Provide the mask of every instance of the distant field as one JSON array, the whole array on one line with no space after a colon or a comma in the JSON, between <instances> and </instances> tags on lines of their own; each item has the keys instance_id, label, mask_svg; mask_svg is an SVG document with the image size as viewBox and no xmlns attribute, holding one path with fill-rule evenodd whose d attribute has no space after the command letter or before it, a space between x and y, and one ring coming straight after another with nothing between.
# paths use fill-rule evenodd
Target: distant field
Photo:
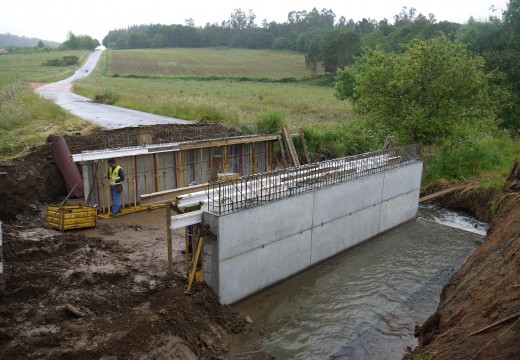
<instances>
[{"instance_id":1,"label":"distant field","mask_svg":"<svg viewBox=\"0 0 520 360\"><path fill-rule=\"evenodd\" d=\"M299 53L284 51L236 49L226 48L198 48L194 49L177 48L171 49L121 50L107 50L107 76L116 74L124 76L131 75L167 76L178 77L206 77L210 76L225 77L244 77L277 79L290 77L301 78L310 76L310 71L306 69L304 55Z\"/></svg>"},{"instance_id":2,"label":"distant field","mask_svg":"<svg viewBox=\"0 0 520 360\"><path fill-rule=\"evenodd\" d=\"M41 52L25 54L0 54L0 88L13 83L19 80L23 80L31 82L51 82L61 80L73 74L79 66L58 67L54 66L42 66L43 63L49 60L59 58L70 55L78 56L80 63L85 60L86 56L88 55L88 51L53 51L49 52Z\"/></svg>"},{"instance_id":3,"label":"distant field","mask_svg":"<svg viewBox=\"0 0 520 360\"><path fill-rule=\"evenodd\" d=\"M304 56L298 53L267 50L232 49L228 50L210 49L144 49L136 50L106 51L100 65L93 74L75 84L75 91L92 99L99 95L113 99L115 105L187 120L205 120L229 125L250 126L263 114L274 111L282 111L288 124L295 125L328 125L341 123L353 119L350 103L335 99L333 86L318 86L303 78L310 75L304 64ZM121 72L117 78L108 69L116 63L122 64L126 61L126 76ZM264 79L278 80L293 77L293 82L254 81Z\"/></svg>"}]
</instances>

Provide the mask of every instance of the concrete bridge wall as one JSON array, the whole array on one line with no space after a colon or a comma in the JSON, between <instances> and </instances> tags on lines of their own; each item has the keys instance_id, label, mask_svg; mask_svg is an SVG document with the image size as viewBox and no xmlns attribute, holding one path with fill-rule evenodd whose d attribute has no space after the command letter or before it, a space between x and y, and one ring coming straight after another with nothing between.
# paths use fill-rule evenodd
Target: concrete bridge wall
<instances>
[{"instance_id":1,"label":"concrete bridge wall","mask_svg":"<svg viewBox=\"0 0 520 360\"><path fill-rule=\"evenodd\" d=\"M205 212L202 220L216 236L206 238L204 250L204 279L219 297L221 303L228 304L236 302L379 234L414 218L417 214L422 168L422 162L418 161L408 165L287 198L241 211L220 216Z\"/></svg>"}]
</instances>

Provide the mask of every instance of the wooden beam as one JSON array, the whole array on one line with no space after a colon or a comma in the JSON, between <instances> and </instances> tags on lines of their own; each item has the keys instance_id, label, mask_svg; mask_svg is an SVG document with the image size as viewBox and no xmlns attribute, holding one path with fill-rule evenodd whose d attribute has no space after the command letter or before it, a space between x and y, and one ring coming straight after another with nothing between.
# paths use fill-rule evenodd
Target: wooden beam
<instances>
[{"instance_id":1,"label":"wooden beam","mask_svg":"<svg viewBox=\"0 0 520 360\"><path fill-rule=\"evenodd\" d=\"M166 211L166 219L167 231L166 235L167 245L167 252L168 250L167 259L168 263L167 268L167 274L172 274L173 272L173 257L172 250L173 252L172 240L171 221L172 217L171 213L171 204L167 203L165 207Z\"/></svg>"},{"instance_id":2,"label":"wooden beam","mask_svg":"<svg viewBox=\"0 0 520 360\"><path fill-rule=\"evenodd\" d=\"M197 210L177 215L171 216L170 228L175 229L182 228L190 225L199 224L202 220L202 216L203 210Z\"/></svg>"},{"instance_id":3,"label":"wooden beam","mask_svg":"<svg viewBox=\"0 0 520 360\"><path fill-rule=\"evenodd\" d=\"M207 190L209 185L208 182L204 184L194 185L195 186L182 187L170 190L162 191L149 194L144 194L140 195L140 206L148 206L160 204L163 204L167 202L176 202L178 196L196 192L198 191Z\"/></svg>"},{"instance_id":4,"label":"wooden beam","mask_svg":"<svg viewBox=\"0 0 520 360\"><path fill-rule=\"evenodd\" d=\"M218 180L218 174L221 167L222 161L222 156L218 155L214 155L211 162L210 175L209 182L214 182Z\"/></svg>"},{"instance_id":5,"label":"wooden beam","mask_svg":"<svg viewBox=\"0 0 520 360\"><path fill-rule=\"evenodd\" d=\"M286 155L284 143L283 139L281 135L279 135L278 138L280 149L282 160L282 161L284 168L287 167L288 164Z\"/></svg>"},{"instance_id":6,"label":"wooden beam","mask_svg":"<svg viewBox=\"0 0 520 360\"><path fill-rule=\"evenodd\" d=\"M426 202L446 195L454 192L460 189L461 188L460 186L456 186L456 187L449 188L432 194L425 196L419 199L419 203Z\"/></svg>"},{"instance_id":7,"label":"wooden beam","mask_svg":"<svg viewBox=\"0 0 520 360\"><path fill-rule=\"evenodd\" d=\"M296 166L300 166L300 164L294 145L292 138L290 134L287 126L286 125L282 127L282 136L290 157L293 166L298 167Z\"/></svg>"},{"instance_id":8,"label":"wooden beam","mask_svg":"<svg viewBox=\"0 0 520 360\"><path fill-rule=\"evenodd\" d=\"M305 135L302 128L300 128L299 135L300 133L300 138L302 142L304 153L307 163L308 164L312 163L311 162L310 156L309 154L306 140Z\"/></svg>"}]
</instances>

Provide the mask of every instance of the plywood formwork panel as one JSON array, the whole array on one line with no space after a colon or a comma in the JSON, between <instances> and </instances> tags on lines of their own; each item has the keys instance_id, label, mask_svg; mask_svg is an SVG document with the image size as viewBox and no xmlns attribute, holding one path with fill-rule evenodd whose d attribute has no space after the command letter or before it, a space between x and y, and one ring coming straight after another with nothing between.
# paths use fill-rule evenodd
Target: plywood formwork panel
<instances>
[{"instance_id":1,"label":"plywood formwork panel","mask_svg":"<svg viewBox=\"0 0 520 360\"><path fill-rule=\"evenodd\" d=\"M262 140L264 141L243 144L239 143L225 144L223 143L213 147L189 147L182 149L173 145L169 151L164 147L160 151L146 153L128 152L121 151L116 153L108 149L106 153L123 155L115 158L116 162L121 165L125 172L126 178L123 184L122 203L123 207L138 206L140 195L169 190L187 186L192 182L207 183L210 177L211 159L218 154L223 158L220 172L248 175L272 169L272 162L268 164L268 160L273 158L273 154L266 152L273 151L273 147L268 145L271 140ZM87 183L84 188L87 205L95 205L104 212L108 212L111 204L109 183L107 177L108 168L107 157L100 153L95 159L91 153L89 156L72 155L80 159L83 171L83 177Z\"/></svg>"}]
</instances>

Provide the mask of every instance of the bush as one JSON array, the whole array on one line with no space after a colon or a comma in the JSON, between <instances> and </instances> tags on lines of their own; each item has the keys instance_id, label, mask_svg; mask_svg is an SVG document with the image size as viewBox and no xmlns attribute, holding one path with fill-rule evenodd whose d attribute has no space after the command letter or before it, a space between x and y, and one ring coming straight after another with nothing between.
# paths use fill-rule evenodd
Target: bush
<instances>
[{"instance_id":1,"label":"bush","mask_svg":"<svg viewBox=\"0 0 520 360\"><path fill-rule=\"evenodd\" d=\"M41 65L45 66L67 66L78 65L79 63L79 59L77 56L73 55L68 55L70 56L65 56L61 58L51 59Z\"/></svg>"},{"instance_id":2,"label":"bush","mask_svg":"<svg viewBox=\"0 0 520 360\"><path fill-rule=\"evenodd\" d=\"M285 123L285 114L280 111L270 111L270 112L260 115L257 120L256 125L259 133L269 134L280 133L281 129Z\"/></svg>"},{"instance_id":3,"label":"bush","mask_svg":"<svg viewBox=\"0 0 520 360\"><path fill-rule=\"evenodd\" d=\"M361 153L381 149L383 144L384 134L379 132L375 129L367 126L363 120L336 126L318 127L313 127L307 126L303 128L309 151L311 152L328 154L328 157L342 157Z\"/></svg>"},{"instance_id":4,"label":"bush","mask_svg":"<svg viewBox=\"0 0 520 360\"><path fill-rule=\"evenodd\" d=\"M511 169L517 150L513 141L505 134L500 134L495 136L481 137L473 137L465 141L454 142L450 140L444 141L441 145L430 148L423 151L423 159L425 164L426 174L425 183L433 183L441 179L451 181L455 181L467 179L471 177L478 176L486 172L491 172L502 177L503 181Z\"/></svg>"},{"instance_id":5,"label":"bush","mask_svg":"<svg viewBox=\"0 0 520 360\"><path fill-rule=\"evenodd\" d=\"M94 97L93 101L96 103L100 103L104 104L113 105L118 99L118 95L111 91L107 91L109 92L101 94L96 94Z\"/></svg>"}]
</instances>

